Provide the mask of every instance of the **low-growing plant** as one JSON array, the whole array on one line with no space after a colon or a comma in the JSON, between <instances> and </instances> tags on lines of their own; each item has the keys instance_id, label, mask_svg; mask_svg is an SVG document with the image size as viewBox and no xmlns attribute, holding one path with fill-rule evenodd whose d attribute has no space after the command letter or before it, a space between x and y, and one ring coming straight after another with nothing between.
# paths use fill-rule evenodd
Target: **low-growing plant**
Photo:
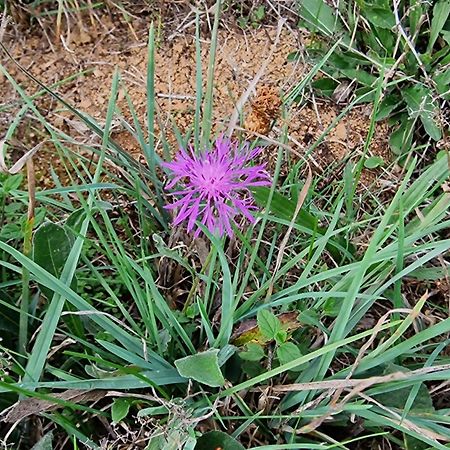
<instances>
[{"instance_id":1,"label":"low-growing plant","mask_svg":"<svg viewBox=\"0 0 450 450\"><path fill-rule=\"evenodd\" d=\"M47 213L47 221L33 228L33 253L27 254L19 243L0 239L1 267L14 287L0 305L14 317L7 330L26 337L24 348L5 340L0 343L0 403L5 440L26 449L35 443L21 441L34 414L50 428L37 445L52 449L52 441L70 438L74 448L112 448L139 443L148 450L242 449L244 444L260 450L353 448L354 442L381 439L402 449L448 448L448 409L433 401L430 385L443 390L450 373L447 350L450 320L446 311L431 318L425 314L431 293L406 298L404 285L417 278L432 280L442 275L443 256L450 250L450 240L444 235L449 227L450 196L442 187L448 179L446 154L439 154L418 172L416 158L409 159L394 196L376 204L369 216L342 214L356 205L354 185L341 180L333 184L333 193L325 202L304 172L305 161L289 163L285 158L287 134L285 126L275 147L276 161L270 179L263 171L261 156L269 144L263 140L236 146L236 153L214 149L218 133L212 127L214 68L220 7L217 1L205 90L203 84L199 14L196 18L196 101L193 125L184 136L174 125L178 154L163 134L157 135L155 123L163 123L155 108L155 47L153 26L149 34L147 76L147 118L143 127L119 70L114 74L104 126L77 109L50 88L34 81L89 128L97 144L81 144L53 126L3 65L0 69L22 98L22 108L7 133L13 136L27 111L40 123L66 168L70 182L65 186L55 174L55 188L36 191L36 201ZM118 118L140 146L146 162L132 158L111 136L112 119ZM284 98L284 113L334 53L330 51ZM8 204L26 204L29 197L17 177L8 188ZM264 186L247 186L237 195L233 183L238 175L250 181L260 180ZM131 119L127 121L117 103L119 90L123 90ZM23 304L23 285L27 285L37 301ZM179 202L175 225L170 214L174 199ZM237 212L255 215L241 225ZM373 123L380 109L379 99L374 102ZM180 191L167 190L168 177ZM354 171L350 181L356 184L360 172ZM27 319L28 328L19 326L19 319ZM370 89L380 94L380 81ZM164 151L156 152L158 136ZM197 239L188 230L199 231ZM281 167L289 176L280 177Z\"/></svg>"},{"instance_id":2,"label":"low-growing plant","mask_svg":"<svg viewBox=\"0 0 450 450\"><path fill-rule=\"evenodd\" d=\"M324 0L306 0L299 3L300 25L311 31L307 46L309 56L313 61L322 58L336 38L340 37L339 47L322 67L322 77L315 80L312 85L318 92L331 97L338 103L343 103L351 97L358 98L370 91L381 76L383 80L382 100L377 115L377 120L388 119L393 128L390 140L391 149L398 156L411 151L418 130L423 128L425 136L437 142L446 134L449 126L448 118L444 112L450 99L450 3L446 0L438 0L434 2L410 1L338 1L334 7ZM373 95L365 96L364 102L373 102Z\"/></svg>"}]
</instances>

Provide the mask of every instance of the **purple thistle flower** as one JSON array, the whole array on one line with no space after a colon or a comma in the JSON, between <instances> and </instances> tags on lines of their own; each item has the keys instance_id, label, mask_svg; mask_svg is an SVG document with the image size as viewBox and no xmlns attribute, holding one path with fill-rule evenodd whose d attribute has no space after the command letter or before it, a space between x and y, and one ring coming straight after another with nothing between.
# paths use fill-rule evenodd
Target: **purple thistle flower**
<instances>
[{"instance_id":1,"label":"purple thistle flower","mask_svg":"<svg viewBox=\"0 0 450 450\"><path fill-rule=\"evenodd\" d=\"M191 146L188 153L184 148L180 150L173 162L163 164L173 173L173 178L165 189L171 189L179 183L180 189L170 194L179 197L175 202L165 207L169 209L178 209L177 214L173 222L174 227L186 220L188 233L194 229L195 221L198 220L208 228L211 233L219 232L220 237L226 232L230 237L233 233L231 224L236 222L236 217L243 214L252 224L255 220L250 211L257 209L253 202L249 187L270 185L270 177L265 170L265 164L245 167L261 152L262 148L249 149L248 143L240 149L238 142L234 142L228 139L218 138L215 142L213 148L207 150L196 156ZM197 237L201 231L198 226L193 236Z\"/></svg>"}]
</instances>

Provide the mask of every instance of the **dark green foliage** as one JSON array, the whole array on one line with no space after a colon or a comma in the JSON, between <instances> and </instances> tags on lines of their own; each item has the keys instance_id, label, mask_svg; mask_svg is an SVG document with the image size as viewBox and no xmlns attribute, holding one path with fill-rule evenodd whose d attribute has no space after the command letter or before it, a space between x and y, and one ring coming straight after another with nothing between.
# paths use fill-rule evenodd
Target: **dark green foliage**
<instances>
[{"instance_id":1,"label":"dark green foliage","mask_svg":"<svg viewBox=\"0 0 450 450\"><path fill-rule=\"evenodd\" d=\"M225 450L244 450L244 447L237 442L237 441L227 434L223 432L219 431L212 431L205 434L200 438L197 441L195 448L195 450L214 450L218 448Z\"/></svg>"},{"instance_id":2,"label":"dark green foliage","mask_svg":"<svg viewBox=\"0 0 450 450\"><path fill-rule=\"evenodd\" d=\"M352 1L339 1L337 11L324 0L309 0L300 2L300 25L315 33L309 46L309 54L314 61L320 60L334 42L337 35L342 37L340 48L324 65L325 78L314 81L313 85L321 95L331 96L343 81L350 80L355 88L354 94L357 98L366 89L375 88L376 79L383 78L383 99L377 114L377 120L389 119L394 128L390 142L392 150L399 155L411 150L416 129L423 128L425 137L438 142L442 137L442 132L448 125L442 111L445 101L449 99L450 73L448 66L450 55L448 40L450 29L450 1L438 0L434 2L422 2L412 0L399 3L398 10L394 10L394 3L385 0L357 1L355 9Z\"/></svg>"}]
</instances>

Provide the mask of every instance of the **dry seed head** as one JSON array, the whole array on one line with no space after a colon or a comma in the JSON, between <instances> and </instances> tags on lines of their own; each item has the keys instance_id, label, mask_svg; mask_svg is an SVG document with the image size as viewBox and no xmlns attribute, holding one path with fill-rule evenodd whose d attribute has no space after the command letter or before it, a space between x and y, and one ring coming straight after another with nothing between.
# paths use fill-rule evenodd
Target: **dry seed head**
<instances>
[{"instance_id":1,"label":"dry seed head","mask_svg":"<svg viewBox=\"0 0 450 450\"><path fill-rule=\"evenodd\" d=\"M269 132L274 121L278 118L281 105L281 99L278 90L272 86L264 85L259 88L253 101L251 101L252 110L251 111L246 119L244 127L249 131L265 135Z\"/></svg>"}]
</instances>

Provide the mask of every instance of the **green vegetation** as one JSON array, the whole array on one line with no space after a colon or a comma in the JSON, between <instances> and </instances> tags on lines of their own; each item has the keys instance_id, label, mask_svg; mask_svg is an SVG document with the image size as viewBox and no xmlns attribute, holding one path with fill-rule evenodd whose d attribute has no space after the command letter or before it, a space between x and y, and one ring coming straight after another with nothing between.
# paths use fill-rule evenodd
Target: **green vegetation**
<instances>
[{"instance_id":1,"label":"green vegetation","mask_svg":"<svg viewBox=\"0 0 450 450\"><path fill-rule=\"evenodd\" d=\"M12 122L0 149L10 169L11 140L29 115L63 163L69 183L53 171L54 188L33 192L33 178L29 174L0 174L0 415L0 437L18 449L32 448L31 416L37 415L46 427L36 449L69 448L116 448L138 442L144 449L257 449L262 450L387 448L378 443L405 450L449 449L450 434L449 404L445 384L450 377L448 292L438 290L436 280L448 281L449 229L448 155L436 145L449 137L444 110L448 109L450 2L393 2L339 2L336 11L323 0L304 0L300 8L301 23L310 30L310 73L283 95L282 115L288 118L311 87L331 95L345 79L356 89L343 101L342 117L363 101L371 104L370 126L362 151L351 153L342 176L334 177L331 165L308 181L306 161L293 159L286 150L289 132L284 124L271 150L276 156L272 187L255 189L253 193L259 208L256 224L236 231L233 240L212 235L206 228L199 242L188 236L171 239L182 227L172 228L166 206L170 200L163 189L168 169L160 164L172 154L166 132L157 134L155 124L162 124L155 106L155 32L151 26L148 45L146 120L139 116L120 71L114 73L106 117L101 124L34 78L38 86L85 125L97 142L80 144L47 121L31 98L2 64L0 70L19 95L22 107ZM194 123L185 135L172 124L179 146L210 144L216 137L212 124L215 52L221 9L216 7L211 39L208 72L202 74L200 20L196 15L196 102ZM369 153L377 121L386 119L392 124L393 162L375 160ZM388 195L373 185L361 190L360 181L365 168L393 173L394 166L401 166L401 175L392 175L393 191ZM145 161L135 159L111 137L111 124L119 118L141 148ZM306 155L312 155L331 130L330 126L307 148ZM127 114L117 106L120 90L128 104ZM341 37L331 46L332 35ZM257 144L270 145L262 137Z\"/></svg>"},{"instance_id":2,"label":"green vegetation","mask_svg":"<svg viewBox=\"0 0 450 450\"><path fill-rule=\"evenodd\" d=\"M446 0L423 2L414 0L402 2L383 0L371 2L361 1L340 1L334 10L326 1L306 0L301 2L300 13L302 24L313 33L309 47L309 52L313 59L321 59L330 46L327 42L340 36L339 47L327 61L322 69L324 77L315 81L312 85L325 95L334 95L338 101L343 101L353 94L354 99L364 97L364 102L373 102L375 94L367 95L377 80L382 80L383 86L381 103L378 109L376 120L388 119L393 128L390 142L392 151L397 154L405 154L412 150L416 130L421 127L432 140L439 141L449 124L444 112L450 98L450 20L450 2Z\"/></svg>"}]
</instances>

